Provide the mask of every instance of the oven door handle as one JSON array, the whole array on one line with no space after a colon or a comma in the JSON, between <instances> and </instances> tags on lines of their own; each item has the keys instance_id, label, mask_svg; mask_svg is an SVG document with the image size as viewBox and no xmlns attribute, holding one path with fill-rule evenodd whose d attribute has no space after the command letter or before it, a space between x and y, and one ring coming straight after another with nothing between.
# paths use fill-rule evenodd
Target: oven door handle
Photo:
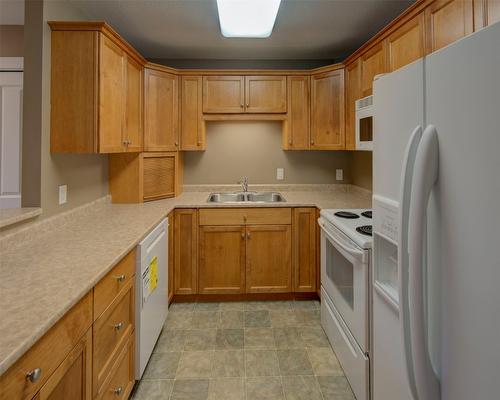
<instances>
[{"instance_id":1,"label":"oven door handle","mask_svg":"<svg viewBox=\"0 0 500 400\"><path fill-rule=\"evenodd\" d=\"M353 256L360 259L364 260L365 254L365 252L357 249L353 247L346 245L340 238L336 237L336 235L331 233L326 229L324 224L320 219L319 223L324 233L334 244L339 246L342 249Z\"/></svg>"}]
</instances>

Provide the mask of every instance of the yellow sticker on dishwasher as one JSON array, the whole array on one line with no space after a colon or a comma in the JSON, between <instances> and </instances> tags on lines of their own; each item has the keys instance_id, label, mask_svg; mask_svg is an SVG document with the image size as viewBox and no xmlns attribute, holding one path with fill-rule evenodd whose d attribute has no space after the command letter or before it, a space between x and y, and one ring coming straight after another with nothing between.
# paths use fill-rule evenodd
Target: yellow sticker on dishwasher
<instances>
[{"instance_id":1,"label":"yellow sticker on dishwasher","mask_svg":"<svg viewBox=\"0 0 500 400\"><path fill-rule=\"evenodd\" d=\"M158 282L158 258L155 256L151 261L149 266L150 274L150 292L152 292L156 289Z\"/></svg>"}]
</instances>

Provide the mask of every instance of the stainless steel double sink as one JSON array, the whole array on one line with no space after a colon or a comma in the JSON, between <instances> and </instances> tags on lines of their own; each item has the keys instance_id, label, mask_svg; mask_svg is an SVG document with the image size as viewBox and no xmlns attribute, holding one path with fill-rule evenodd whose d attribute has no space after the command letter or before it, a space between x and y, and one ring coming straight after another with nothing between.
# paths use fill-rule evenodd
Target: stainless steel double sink
<instances>
[{"instance_id":1,"label":"stainless steel double sink","mask_svg":"<svg viewBox=\"0 0 500 400\"><path fill-rule=\"evenodd\" d=\"M211 193L207 201L209 203L269 203L286 202L285 198L281 194L277 192L220 192L216 193Z\"/></svg>"}]
</instances>

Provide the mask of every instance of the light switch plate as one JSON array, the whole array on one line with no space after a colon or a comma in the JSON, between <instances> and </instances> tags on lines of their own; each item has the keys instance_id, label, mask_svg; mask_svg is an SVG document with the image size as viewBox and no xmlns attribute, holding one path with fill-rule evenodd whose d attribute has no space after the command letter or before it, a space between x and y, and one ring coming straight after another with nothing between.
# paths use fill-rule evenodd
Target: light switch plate
<instances>
[{"instance_id":1,"label":"light switch plate","mask_svg":"<svg viewBox=\"0 0 500 400\"><path fill-rule=\"evenodd\" d=\"M343 169L336 169L336 180L339 181L343 181Z\"/></svg>"},{"instance_id":2,"label":"light switch plate","mask_svg":"<svg viewBox=\"0 0 500 400\"><path fill-rule=\"evenodd\" d=\"M283 180L284 178L284 168L277 168L276 179L279 180Z\"/></svg>"},{"instance_id":3,"label":"light switch plate","mask_svg":"<svg viewBox=\"0 0 500 400\"><path fill-rule=\"evenodd\" d=\"M67 201L67 185L60 185L59 188L59 205L65 204Z\"/></svg>"}]
</instances>

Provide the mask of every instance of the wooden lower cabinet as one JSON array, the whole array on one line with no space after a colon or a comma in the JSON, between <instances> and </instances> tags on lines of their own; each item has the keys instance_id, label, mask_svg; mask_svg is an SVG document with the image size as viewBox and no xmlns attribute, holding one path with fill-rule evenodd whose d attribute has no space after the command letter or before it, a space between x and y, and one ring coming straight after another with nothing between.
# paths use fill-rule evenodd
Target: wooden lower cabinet
<instances>
[{"instance_id":1,"label":"wooden lower cabinet","mask_svg":"<svg viewBox=\"0 0 500 400\"><path fill-rule=\"evenodd\" d=\"M119 354L111 369L111 372L104 383L102 391L98 395L97 400L105 400L128 399L129 396L133 388L135 381L134 356L135 351L134 340L134 335L129 335L127 342L121 349Z\"/></svg>"},{"instance_id":2,"label":"wooden lower cabinet","mask_svg":"<svg viewBox=\"0 0 500 400\"><path fill-rule=\"evenodd\" d=\"M199 278L198 285L200 294L244 293L245 289L245 262L246 250L245 241L246 235L244 226L201 226L199 229Z\"/></svg>"},{"instance_id":3,"label":"wooden lower cabinet","mask_svg":"<svg viewBox=\"0 0 500 400\"><path fill-rule=\"evenodd\" d=\"M175 214L174 241L175 247L174 251L175 255L174 274L175 286L174 290L175 294L187 295L196 294L198 289L197 285L198 277L198 209L176 209Z\"/></svg>"},{"instance_id":4,"label":"wooden lower cabinet","mask_svg":"<svg viewBox=\"0 0 500 400\"><path fill-rule=\"evenodd\" d=\"M246 293L279 292L292 292L291 265L291 225L254 225L246 227L247 235L246 282Z\"/></svg>"},{"instance_id":5,"label":"wooden lower cabinet","mask_svg":"<svg viewBox=\"0 0 500 400\"><path fill-rule=\"evenodd\" d=\"M92 329L89 329L79 342L49 378L35 398L39 400L88 400L92 399Z\"/></svg>"},{"instance_id":6,"label":"wooden lower cabinet","mask_svg":"<svg viewBox=\"0 0 500 400\"><path fill-rule=\"evenodd\" d=\"M293 218L294 218L293 227L293 290L296 292L312 292L316 291L317 285L317 272L316 267L317 257L316 244L317 238L316 229L317 223L316 212L316 208L295 208Z\"/></svg>"}]
</instances>

